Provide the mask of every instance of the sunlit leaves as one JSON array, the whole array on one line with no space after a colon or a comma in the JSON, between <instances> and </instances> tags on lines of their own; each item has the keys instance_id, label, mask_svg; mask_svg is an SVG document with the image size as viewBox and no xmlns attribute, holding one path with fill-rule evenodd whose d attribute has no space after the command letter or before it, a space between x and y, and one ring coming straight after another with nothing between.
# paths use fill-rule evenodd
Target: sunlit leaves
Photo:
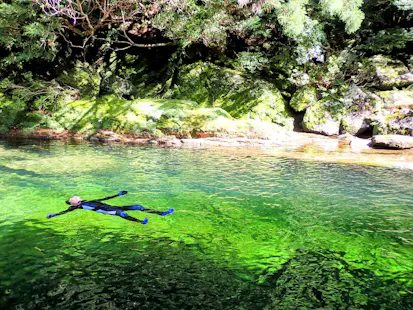
<instances>
[{"instance_id":1,"label":"sunlit leaves","mask_svg":"<svg viewBox=\"0 0 413 310\"><path fill-rule=\"evenodd\" d=\"M321 0L320 2L323 10L332 16L338 16L341 20L345 22L346 26L346 30L348 33L352 33L358 30L364 18L364 13L360 9L361 5L363 4L363 0Z\"/></svg>"},{"instance_id":2,"label":"sunlit leaves","mask_svg":"<svg viewBox=\"0 0 413 310\"><path fill-rule=\"evenodd\" d=\"M374 52L390 52L395 49L400 49L405 48L407 43L413 41L413 28L408 29L402 28L391 28L387 29L378 31L375 35L370 38L364 43L359 46L360 49L366 49L371 50Z\"/></svg>"},{"instance_id":3,"label":"sunlit leaves","mask_svg":"<svg viewBox=\"0 0 413 310\"><path fill-rule=\"evenodd\" d=\"M56 41L56 31L61 26L54 21L38 14L34 8L31 1L24 0L13 1L9 4L4 3L0 4L0 48L3 48L9 52L0 61L0 72L7 69L9 65L17 65L20 69L23 63L38 58L42 58L43 60L52 59L54 56L58 47Z\"/></svg>"},{"instance_id":4,"label":"sunlit leaves","mask_svg":"<svg viewBox=\"0 0 413 310\"><path fill-rule=\"evenodd\" d=\"M250 6L255 13L260 13L264 10L274 10L277 17L278 21L283 27L285 34L291 37L299 36L304 30L306 21L311 18L311 9L321 10L325 14L337 17L345 23L347 32L352 33L358 30L364 18L364 13L360 10L363 0L320 0L319 4L316 4L308 0L291 0L287 1L277 0L262 0L258 1L246 0L238 0L239 7Z\"/></svg>"},{"instance_id":5,"label":"sunlit leaves","mask_svg":"<svg viewBox=\"0 0 413 310\"><path fill-rule=\"evenodd\" d=\"M413 0L395 0L394 3L399 9L404 10L413 10Z\"/></svg>"}]
</instances>

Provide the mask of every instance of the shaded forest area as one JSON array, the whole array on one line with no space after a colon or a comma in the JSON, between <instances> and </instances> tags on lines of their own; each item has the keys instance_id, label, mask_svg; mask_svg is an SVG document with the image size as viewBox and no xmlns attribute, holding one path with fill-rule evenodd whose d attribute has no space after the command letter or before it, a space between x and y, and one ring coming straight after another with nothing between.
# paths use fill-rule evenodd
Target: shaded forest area
<instances>
[{"instance_id":1,"label":"shaded forest area","mask_svg":"<svg viewBox=\"0 0 413 310\"><path fill-rule=\"evenodd\" d=\"M392 133L413 135L413 1L409 0L289 0L218 0L214 1L174 0L135 1L130 0L3 0L0 6L0 130L48 128L88 133L103 129L140 134L145 133L157 135L167 132L242 132L254 130L261 122L269 122L280 128L301 130L329 135L348 133L359 136Z\"/></svg>"}]
</instances>

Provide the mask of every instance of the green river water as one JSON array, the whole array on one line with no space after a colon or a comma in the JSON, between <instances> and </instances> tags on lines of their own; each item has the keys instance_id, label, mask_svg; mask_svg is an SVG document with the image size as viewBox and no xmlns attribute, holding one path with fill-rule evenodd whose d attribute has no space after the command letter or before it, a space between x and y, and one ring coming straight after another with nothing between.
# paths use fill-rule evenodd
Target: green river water
<instances>
[{"instance_id":1,"label":"green river water","mask_svg":"<svg viewBox=\"0 0 413 310\"><path fill-rule=\"evenodd\" d=\"M174 149L151 147L35 142L0 142L0 309L413 309L413 171L360 166L317 163L273 156L264 149ZM163 210L174 207L176 213L163 217L130 210L128 214L138 218L149 217L147 226L131 222L118 217L80 210L47 220L46 215L67 209L64 201L76 194L87 200L115 194L126 189L130 194L108 201L112 205L141 204L148 208Z\"/></svg>"}]
</instances>

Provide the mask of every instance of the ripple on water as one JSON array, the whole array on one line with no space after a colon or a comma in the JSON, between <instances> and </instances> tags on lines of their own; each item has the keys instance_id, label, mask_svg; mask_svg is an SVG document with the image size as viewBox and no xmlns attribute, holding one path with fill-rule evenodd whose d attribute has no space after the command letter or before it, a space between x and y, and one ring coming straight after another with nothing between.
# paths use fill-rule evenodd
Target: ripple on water
<instances>
[{"instance_id":1,"label":"ripple on water","mask_svg":"<svg viewBox=\"0 0 413 310\"><path fill-rule=\"evenodd\" d=\"M262 150L181 150L171 149L50 143L38 145L0 145L0 268L5 271L0 277L0 289L8 294L1 301L7 306L67 308L131 308L139 306L143 309L232 309L236 308L262 309L277 300L277 290L271 281L282 282L287 276L299 282L306 281L290 266L307 273L309 283L330 283L323 278L334 266L349 265L335 271L344 270L353 277L351 281L343 274L337 278L340 283L351 283L366 296L376 296L365 288L388 285L397 291L410 290L413 285L412 173L403 170L303 161L272 155ZM148 215L150 224L143 226L114 217L79 210L47 221L44 215L65 209L64 201L75 193L87 199L101 197L127 189L130 194L113 200L113 204L127 205L135 202L154 209L176 208L176 213L167 217ZM319 273L310 270L314 260L324 261ZM400 305L406 305L406 300L395 293L389 297ZM286 290L286 295L301 300L297 293ZM144 217L140 212L131 212L133 216ZM389 284L382 279L396 281ZM260 281L268 286L258 286Z\"/></svg>"}]
</instances>

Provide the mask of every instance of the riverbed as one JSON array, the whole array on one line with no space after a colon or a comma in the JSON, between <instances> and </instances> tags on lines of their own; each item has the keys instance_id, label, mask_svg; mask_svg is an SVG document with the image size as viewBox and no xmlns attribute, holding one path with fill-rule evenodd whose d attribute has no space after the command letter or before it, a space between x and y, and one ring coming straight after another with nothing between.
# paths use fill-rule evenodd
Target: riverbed
<instances>
[{"instance_id":1,"label":"riverbed","mask_svg":"<svg viewBox=\"0 0 413 310\"><path fill-rule=\"evenodd\" d=\"M376 152L396 163L389 168L371 164L377 157L359 160L353 149L339 151L315 145L302 148L276 147L179 148L25 140L0 142L0 254L0 308L8 309L285 309L334 307L338 309L405 309L413 307L413 196L413 175L402 153ZM114 205L140 204L148 208L159 210L175 209L175 213L165 217L133 211L129 214L138 218L149 217L149 224L142 225L116 217L80 209L48 220L45 215L63 210L68 206L63 202L75 194L87 199L96 199L115 194L121 190L128 190L127 195L107 201Z\"/></svg>"}]
</instances>

